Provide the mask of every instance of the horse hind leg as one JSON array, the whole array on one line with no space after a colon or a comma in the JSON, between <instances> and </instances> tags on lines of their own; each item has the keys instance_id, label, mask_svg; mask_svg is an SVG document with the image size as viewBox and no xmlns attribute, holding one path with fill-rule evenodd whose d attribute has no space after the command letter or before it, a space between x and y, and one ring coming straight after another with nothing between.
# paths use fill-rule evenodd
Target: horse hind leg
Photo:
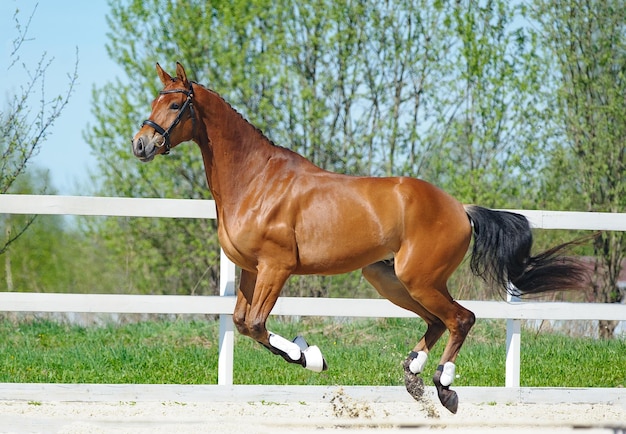
<instances>
[{"instance_id":1,"label":"horse hind leg","mask_svg":"<svg viewBox=\"0 0 626 434\"><path fill-rule=\"evenodd\" d=\"M472 312L464 308L457 303L453 302L454 308L450 309L454 312L454 319L449 321L447 326L450 332L450 336L441 358L440 362L433 377L433 381L436 387L440 401L444 406L453 413L456 413L458 406L458 397L455 391L451 390L450 386L454 380L456 367L455 362L457 355L471 328L475 322L475 317Z\"/></svg>"},{"instance_id":2,"label":"horse hind leg","mask_svg":"<svg viewBox=\"0 0 626 434\"><path fill-rule=\"evenodd\" d=\"M455 414L458 408L458 396L450 387L455 377L455 360L464 341L475 321L475 315L453 300L447 289L447 281L449 277L461 261L466 248L465 242L462 238L459 246L454 243L448 245L440 243L440 249L432 249L428 252L412 250L410 255L406 255L409 250L397 253L395 268L399 280L407 287L411 297L432 315L439 319L449 332L449 337L438 367L433 378L438 394L439 399L443 406ZM416 265L416 258L420 258Z\"/></svg>"},{"instance_id":3,"label":"horse hind leg","mask_svg":"<svg viewBox=\"0 0 626 434\"><path fill-rule=\"evenodd\" d=\"M422 377L420 375L423 371L427 362L430 350L443 334L445 327L439 318L430 322L425 320L427 323L427 330L414 349L409 354L403 363L404 375L404 380L407 391L416 401L421 401L424 391L424 385Z\"/></svg>"},{"instance_id":4,"label":"horse hind leg","mask_svg":"<svg viewBox=\"0 0 626 434\"><path fill-rule=\"evenodd\" d=\"M407 289L394 272L393 263L385 261L372 264L361 270L364 276L382 296L399 306L415 313L423 319L427 325L426 332L413 349L403 363L405 386L410 395L419 402L422 398L424 391L423 379L419 376L425 367L430 351L445 331L446 327L440 319L427 310L410 295Z\"/></svg>"},{"instance_id":5,"label":"horse hind leg","mask_svg":"<svg viewBox=\"0 0 626 434\"><path fill-rule=\"evenodd\" d=\"M437 315L438 320L430 324L426 334L420 343L405 362L408 366L410 373L405 371L405 384L407 375L423 367L420 358L419 346L424 344L424 348L429 348L429 339L434 340L439 339L446 328L450 333L449 338L433 378L439 399L442 405L452 413L456 413L458 409L458 397L456 392L449 388L455 378L455 361L461 347L475 321L474 314L446 296L447 292L443 293L435 289L420 290L420 294L425 293L429 294L420 299L420 304L432 315ZM412 369L415 365L416 369Z\"/></svg>"},{"instance_id":6,"label":"horse hind leg","mask_svg":"<svg viewBox=\"0 0 626 434\"><path fill-rule=\"evenodd\" d=\"M475 317L473 313L448 297L447 289L444 293L434 289L419 291L425 293L429 295L424 297L424 306L439 317L449 332L449 338L433 378L441 404L451 412L456 414L458 407L458 397L456 392L449 388L455 378L455 361L462 345L475 321Z\"/></svg>"}]
</instances>

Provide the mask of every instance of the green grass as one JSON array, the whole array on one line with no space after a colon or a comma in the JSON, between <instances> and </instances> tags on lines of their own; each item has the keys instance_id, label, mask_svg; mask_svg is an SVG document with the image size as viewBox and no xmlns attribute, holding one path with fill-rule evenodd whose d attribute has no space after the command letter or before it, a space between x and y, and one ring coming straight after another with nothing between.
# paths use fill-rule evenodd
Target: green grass
<instances>
[{"instance_id":1,"label":"green grass","mask_svg":"<svg viewBox=\"0 0 626 434\"><path fill-rule=\"evenodd\" d=\"M118 326L81 327L37 320L29 322L0 321L0 382L208 384L217 384L218 323L214 321L154 321ZM308 317L298 322L272 318L267 325L271 330L289 339L300 333L312 344L319 345L331 369L317 374L285 362L248 338L236 335L234 377L234 384L364 385L402 385L401 363L425 330L424 322L416 319L379 319L338 322ZM540 387L622 387L626 385L626 342L624 338L607 341L523 331L521 385ZM480 320L470 334L457 360L457 377L455 386L504 386L505 332L504 321ZM444 346L442 341L431 353L425 376L431 377Z\"/></svg>"}]
</instances>

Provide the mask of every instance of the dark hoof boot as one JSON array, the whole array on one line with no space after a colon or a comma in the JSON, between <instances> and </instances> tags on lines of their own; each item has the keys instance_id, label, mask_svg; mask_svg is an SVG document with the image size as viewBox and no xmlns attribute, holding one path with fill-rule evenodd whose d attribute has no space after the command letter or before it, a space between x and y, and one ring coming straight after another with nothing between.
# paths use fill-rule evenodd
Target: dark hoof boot
<instances>
[{"instance_id":1,"label":"dark hoof boot","mask_svg":"<svg viewBox=\"0 0 626 434\"><path fill-rule=\"evenodd\" d=\"M410 371L409 366L412 360L410 357L405 360L403 364L404 372L404 376L405 386L408 392L415 400L420 401L422 400L424 393L424 383L423 379L419 376Z\"/></svg>"},{"instance_id":2,"label":"dark hoof boot","mask_svg":"<svg viewBox=\"0 0 626 434\"><path fill-rule=\"evenodd\" d=\"M441 386L441 389L437 388L439 398L442 405L452 413L456 415L458 408L458 396L456 392L448 388L450 387L445 387Z\"/></svg>"},{"instance_id":3,"label":"dark hoof boot","mask_svg":"<svg viewBox=\"0 0 626 434\"><path fill-rule=\"evenodd\" d=\"M433 378L433 381L436 387L439 399L442 405L452 413L456 415L458 408L458 396L456 392L449 389L449 386L443 386L440 381L440 378L442 373L440 364Z\"/></svg>"}]
</instances>

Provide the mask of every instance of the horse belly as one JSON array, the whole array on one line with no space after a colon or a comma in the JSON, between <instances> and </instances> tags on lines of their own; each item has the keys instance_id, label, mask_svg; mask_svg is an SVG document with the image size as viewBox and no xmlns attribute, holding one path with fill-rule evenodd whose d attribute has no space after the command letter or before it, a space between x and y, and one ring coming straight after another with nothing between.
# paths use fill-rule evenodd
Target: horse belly
<instances>
[{"instance_id":1,"label":"horse belly","mask_svg":"<svg viewBox=\"0 0 626 434\"><path fill-rule=\"evenodd\" d=\"M297 241L298 261L296 274L338 274L348 272L362 268L372 263L385 259L389 259L393 257L394 248L388 233L384 233L379 225L369 224L361 220L348 225L344 220L340 226L335 225L331 228L312 227L303 234L297 233L296 237Z\"/></svg>"},{"instance_id":2,"label":"horse belly","mask_svg":"<svg viewBox=\"0 0 626 434\"><path fill-rule=\"evenodd\" d=\"M382 250L376 251L371 250L367 252L329 252L323 255L302 255L299 259L298 265L293 274L305 274L332 275L346 273L363 268L375 262L393 258L393 254Z\"/></svg>"}]
</instances>

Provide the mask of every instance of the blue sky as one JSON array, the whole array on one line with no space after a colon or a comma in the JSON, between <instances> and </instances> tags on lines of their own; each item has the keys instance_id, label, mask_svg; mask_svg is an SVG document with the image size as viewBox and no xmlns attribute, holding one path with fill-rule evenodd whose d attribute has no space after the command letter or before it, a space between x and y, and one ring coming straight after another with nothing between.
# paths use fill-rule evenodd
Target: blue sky
<instances>
[{"instance_id":1,"label":"blue sky","mask_svg":"<svg viewBox=\"0 0 626 434\"><path fill-rule=\"evenodd\" d=\"M43 144L33 164L50 171L52 184L59 194L91 194L88 178L88 173L96 168L94 156L82 136L88 124L94 124L95 120L91 113L91 91L94 86L101 86L116 76L121 76L121 69L108 58L105 47L108 29L105 18L108 12L107 0L74 1L60 0L1 0L0 5L0 78L0 102L2 109L6 109L6 102L25 81L22 65L15 65L9 71L10 56L13 40L17 34L13 17L16 9L20 11L19 20L25 26L35 6L39 3L32 20L28 34L31 40L25 42L19 52L22 61L33 70L43 53L54 60L47 72L45 85L46 93L50 97L66 91L68 83L68 73L72 73L76 57L76 47L78 47L78 80L75 91L66 108L51 130L51 134ZM35 99L32 104L36 105L39 100ZM128 137L119 139L127 141Z\"/></svg>"}]
</instances>

